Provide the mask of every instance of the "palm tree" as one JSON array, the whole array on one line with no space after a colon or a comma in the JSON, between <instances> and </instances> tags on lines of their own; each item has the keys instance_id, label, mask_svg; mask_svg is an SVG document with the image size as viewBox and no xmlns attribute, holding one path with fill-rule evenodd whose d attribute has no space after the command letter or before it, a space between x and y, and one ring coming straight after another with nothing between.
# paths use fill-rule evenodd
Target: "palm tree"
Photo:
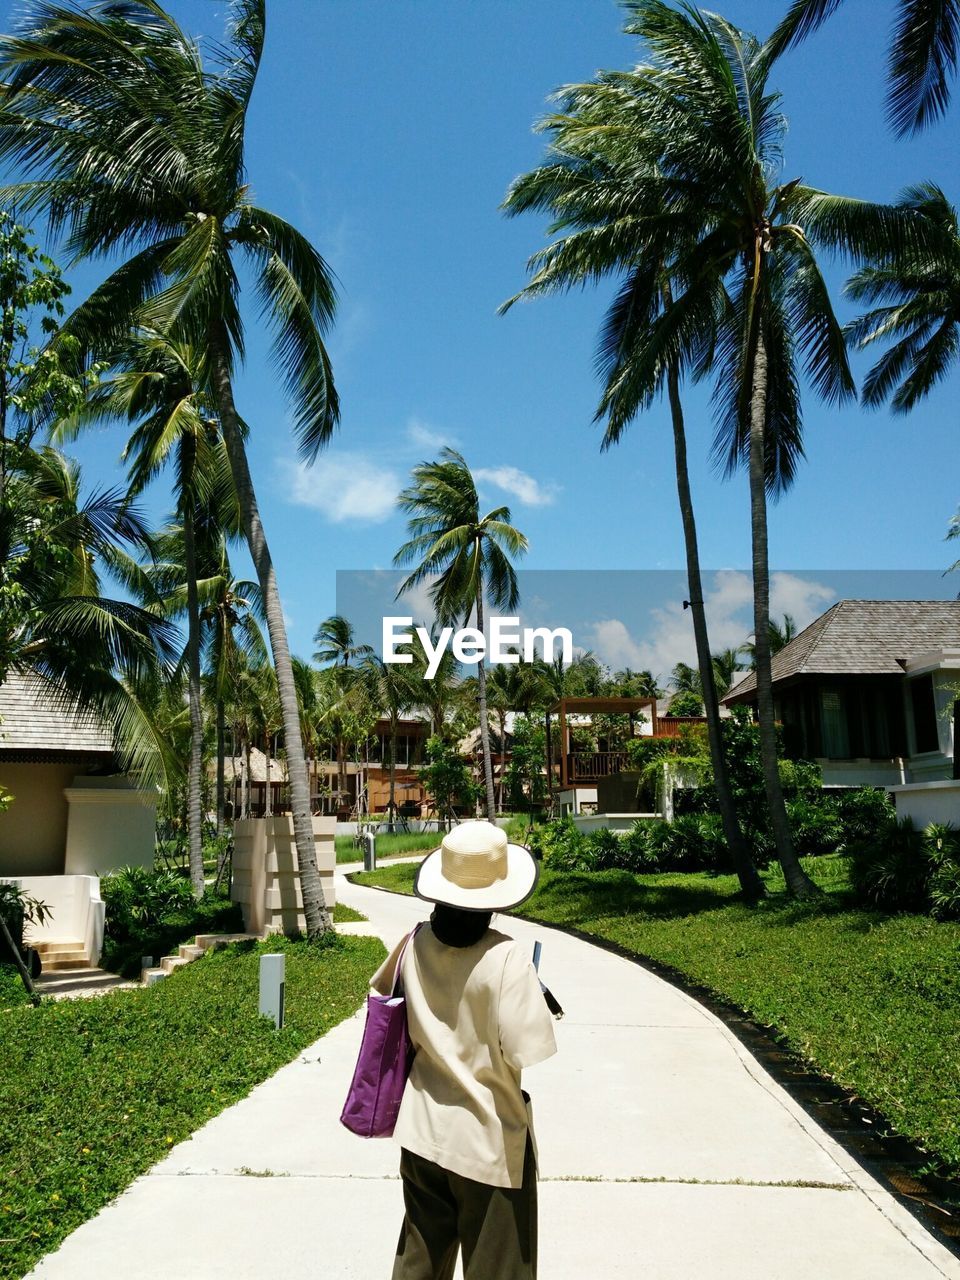
<instances>
[{"instance_id":1,"label":"palm tree","mask_svg":"<svg viewBox=\"0 0 960 1280\"><path fill-rule=\"evenodd\" d=\"M325 620L316 631L314 641L319 647L313 655L316 662L330 665L333 669L333 677L341 698L346 695L352 682L352 666L358 659L363 660L373 653L371 646L355 643L354 627L344 615L332 615ZM336 733L338 803L347 794L345 740L342 733L343 719L334 718Z\"/></svg>"},{"instance_id":2,"label":"palm tree","mask_svg":"<svg viewBox=\"0 0 960 1280\"><path fill-rule=\"evenodd\" d=\"M475 616L477 631L484 632L484 596L497 608L516 609L519 597L516 575L509 557L521 555L527 550L527 538L510 524L510 509L503 505L481 516L475 481L462 455L447 446L436 461L422 463L413 470L413 484L399 495L398 504L408 515L409 540L395 553L394 565L416 567L399 588L398 595L421 582L433 580L429 592L438 620L445 625ZM487 711L485 663L482 656L477 665L478 697L486 795L486 811L490 822L496 818L496 807L490 747L490 729Z\"/></svg>"},{"instance_id":3,"label":"palm tree","mask_svg":"<svg viewBox=\"0 0 960 1280\"><path fill-rule=\"evenodd\" d=\"M769 619L767 634L768 638L768 647L771 657L782 650L797 635L797 629L795 621L792 615L784 613L782 623L778 623L775 619ZM744 645L742 651L748 658L751 669L756 670L757 655L757 648L755 638Z\"/></svg>"},{"instance_id":4,"label":"palm tree","mask_svg":"<svg viewBox=\"0 0 960 1280\"><path fill-rule=\"evenodd\" d=\"M389 723L388 771L389 785L388 816L388 830L393 833L397 814L396 793L396 764L398 731L400 717L416 700L418 689L407 665L387 663L371 651L361 661L358 668L358 682L366 698Z\"/></svg>"},{"instance_id":5,"label":"palm tree","mask_svg":"<svg viewBox=\"0 0 960 1280\"><path fill-rule=\"evenodd\" d=\"M536 678L532 664L520 660L515 663L504 663L495 665L487 676L487 692L488 704L497 717L500 766L497 794L497 813L503 813L504 790L506 771L506 724L509 713L529 711L536 694Z\"/></svg>"},{"instance_id":6,"label":"palm tree","mask_svg":"<svg viewBox=\"0 0 960 1280\"><path fill-rule=\"evenodd\" d=\"M931 242L924 250L883 256L862 267L847 284L846 293L857 302L868 304L869 309L848 327L848 333L863 350L881 342L890 346L865 378L861 400L872 408L889 400L895 413L908 413L960 363L960 230L956 211L939 188L930 182L906 190L897 207L920 214L929 225Z\"/></svg>"},{"instance_id":7,"label":"palm tree","mask_svg":"<svg viewBox=\"0 0 960 1280\"><path fill-rule=\"evenodd\" d=\"M946 112L950 99L950 81L956 72L960 45L960 7L948 0L898 0L898 10L888 57L888 117L898 137L919 131ZM801 41L814 31L841 6L844 0L793 0L788 12L770 40L770 47L777 52Z\"/></svg>"},{"instance_id":8,"label":"palm tree","mask_svg":"<svg viewBox=\"0 0 960 1280\"><path fill-rule=\"evenodd\" d=\"M646 77L602 74L593 83L572 86L559 93L560 107L540 127L550 134L550 162L514 182L503 205L510 215L529 210L548 211L555 219L549 230L560 237L530 260L532 280L500 310L506 310L519 298L567 290L610 275L623 276L623 283L605 318L597 362L607 381L595 419L607 419L603 450L619 441L627 424L665 390L671 413L677 490L684 536L688 586L699 671L688 668L706 716L713 777L725 835L745 898L753 900L763 895L763 886L747 849L738 820L722 742L718 698L705 613L697 530L689 477L681 385L686 363L681 353L656 348L657 322L675 309L670 272L678 235L693 240L693 231L676 219L665 223L657 203L651 204L649 187L658 181L657 151L646 136Z\"/></svg>"},{"instance_id":9,"label":"palm tree","mask_svg":"<svg viewBox=\"0 0 960 1280\"><path fill-rule=\"evenodd\" d=\"M723 698L735 682L737 674L744 670L742 663L742 648L729 648L712 653L712 665L718 697Z\"/></svg>"},{"instance_id":10,"label":"palm tree","mask_svg":"<svg viewBox=\"0 0 960 1280\"><path fill-rule=\"evenodd\" d=\"M198 389L200 358L186 345L148 331L130 335L114 359L112 376L100 382L68 424L62 424L58 435L72 434L89 423L124 418L134 430L124 454L129 466L129 495L138 497L171 459L175 457L178 529L169 531L165 550L173 555L172 565L160 572L174 596L168 603L168 616L185 613L187 622L185 660L191 732L187 780L187 830L191 884L198 899L204 892L202 833L203 728L201 672L201 624L198 591L196 524L202 513L221 508L223 521L236 525L236 497L217 424ZM186 598L177 596L182 586Z\"/></svg>"},{"instance_id":11,"label":"palm tree","mask_svg":"<svg viewBox=\"0 0 960 1280\"><path fill-rule=\"evenodd\" d=\"M28 180L6 193L27 208L43 209L54 228L70 227L70 247L78 260L131 252L129 256L66 322L65 333L85 352L109 347L131 328L145 325L206 353L209 394L217 412L242 513L244 530L262 592L283 715L295 835L308 936L331 928L316 862L305 757L299 730L296 690L278 587L245 450L244 433L233 394L233 371L244 350L238 258L255 281L265 314L275 333L276 357L294 401L295 427L302 455L312 462L335 429L340 412L323 337L335 311L335 290L327 265L309 242L286 221L252 203L244 161L245 122L260 63L265 32L265 0L233 0L228 43L212 68L205 67L200 48L154 0L130 0L88 12L34 3L14 36L0 38L0 75L5 87L0 133L0 159L20 164Z\"/></svg>"},{"instance_id":12,"label":"palm tree","mask_svg":"<svg viewBox=\"0 0 960 1280\"><path fill-rule=\"evenodd\" d=\"M795 856L780 785L770 669L767 497L788 489L803 453L798 363L802 357L814 390L833 403L855 395L844 343L813 248L815 242L849 254L865 255L924 239L918 218L903 211L825 194L798 181L780 181L785 123L768 81L775 53L718 16L671 8L661 0L630 0L627 30L645 40L650 61L631 74L611 77L611 93L630 96L633 106L618 109L614 123L628 128L634 158L610 200L621 199L624 223L602 206L599 231L571 261L581 283L616 265L629 275L603 346L609 376L601 407L611 436L666 383L676 423L680 373L715 374L716 454L730 472L745 465L749 476L761 752L771 822L787 885L798 896L817 892ZM712 663L700 661L706 689L712 681Z\"/></svg>"}]
</instances>

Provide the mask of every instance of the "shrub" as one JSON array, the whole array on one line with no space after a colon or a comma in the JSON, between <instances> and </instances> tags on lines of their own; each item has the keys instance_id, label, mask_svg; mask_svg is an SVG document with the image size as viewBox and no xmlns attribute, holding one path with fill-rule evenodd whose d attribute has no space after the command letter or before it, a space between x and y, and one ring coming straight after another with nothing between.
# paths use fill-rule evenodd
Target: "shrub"
<instances>
[{"instance_id":1,"label":"shrub","mask_svg":"<svg viewBox=\"0 0 960 1280\"><path fill-rule=\"evenodd\" d=\"M872 836L895 816L895 807L887 791L872 787L863 787L839 792L831 797L841 822L843 831L843 843L848 846Z\"/></svg>"},{"instance_id":2,"label":"shrub","mask_svg":"<svg viewBox=\"0 0 960 1280\"><path fill-rule=\"evenodd\" d=\"M174 872L136 867L126 867L101 880L101 894L106 906L105 935L101 963L107 968L128 977L138 976L142 956L161 957L199 932L240 932L244 926L240 906L209 891L199 900L194 898L189 883Z\"/></svg>"},{"instance_id":3,"label":"shrub","mask_svg":"<svg viewBox=\"0 0 960 1280\"><path fill-rule=\"evenodd\" d=\"M932 825L923 833L930 872L927 890L931 915L940 920L960 919L960 833L949 826Z\"/></svg>"},{"instance_id":4,"label":"shrub","mask_svg":"<svg viewBox=\"0 0 960 1280\"><path fill-rule=\"evenodd\" d=\"M857 897L864 902L886 911L925 912L929 909L928 881L930 877L931 865L925 832L918 830L910 817L890 820L870 836L851 845L849 851L851 884Z\"/></svg>"},{"instance_id":5,"label":"shrub","mask_svg":"<svg viewBox=\"0 0 960 1280\"><path fill-rule=\"evenodd\" d=\"M786 807L797 856L814 856L836 853L844 843L843 825L836 805L829 797L822 797L817 801L801 798L788 801Z\"/></svg>"}]
</instances>

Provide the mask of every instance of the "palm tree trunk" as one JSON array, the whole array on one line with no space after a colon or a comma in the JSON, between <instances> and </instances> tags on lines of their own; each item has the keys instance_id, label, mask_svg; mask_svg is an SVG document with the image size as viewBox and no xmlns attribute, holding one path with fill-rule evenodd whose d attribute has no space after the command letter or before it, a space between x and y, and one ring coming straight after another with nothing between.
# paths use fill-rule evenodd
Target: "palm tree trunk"
<instances>
[{"instance_id":1,"label":"palm tree trunk","mask_svg":"<svg viewBox=\"0 0 960 1280\"><path fill-rule=\"evenodd\" d=\"M718 701L705 614L696 525L689 480L683 412L680 396L678 370L673 364L668 371L668 392L673 428L677 487L685 544L689 597L701 680L711 762L724 834L744 897L750 902L764 896L764 886L751 857L739 825L724 754Z\"/></svg>"},{"instance_id":2,"label":"palm tree trunk","mask_svg":"<svg viewBox=\"0 0 960 1280\"><path fill-rule=\"evenodd\" d=\"M186 577L187 603L187 651L188 699L190 722L190 750L187 778L187 828L191 885L195 896L199 899L204 893L204 874L202 844L202 772L203 726L201 702L200 643L200 628L196 570L193 497L188 493L184 498L183 509L184 565ZM184 469L189 473L189 465Z\"/></svg>"},{"instance_id":3,"label":"palm tree trunk","mask_svg":"<svg viewBox=\"0 0 960 1280\"><path fill-rule=\"evenodd\" d=\"M272 745L269 733L265 735L265 806L264 817L273 817L272 794Z\"/></svg>"},{"instance_id":4,"label":"palm tree trunk","mask_svg":"<svg viewBox=\"0 0 960 1280\"><path fill-rule=\"evenodd\" d=\"M502 815L504 802L505 760L505 729L506 711L499 711L498 717L500 744L500 767L498 779L497 798L497 812Z\"/></svg>"},{"instance_id":5,"label":"palm tree trunk","mask_svg":"<svg viewBox=\"0 0 960 1280\"><path fill-rule=\"evenodd\" d=\"M392 834L395 830L396 808L395 790L396 784L396 753L397 731L397 716L391 712L390 725L389 751L390 755L388 774L389 780L388 816L388 831Z\"/></svg>"},{"instance_id":6,"label":"palm tree trunk","mask_svg":"<svg viewBox=\"0 0 960 1280\"><path fill-rule=\"evenodd\" d=\"M211 351L213 379L225 446L229 458L247 542L261 588L279 693L287 758L292 818L307 936L312 939L332 930L332 921L325 900L317 863L304 750L301 733L295 682L276 576L258 507L232 391L227 337L220 326L212 336Z\"/></svg>"},{"instance_id":7,"label":"palm tree trunk","mask_svg":"<svg viewBox=\"0 0 960 1280\"><path fill-rule=\"evenodd\" d=\"M225 814L225 711L223 699L218 697L216 703L217 762L216 767L216 828L218 836L223 832Z\"/></svg>"},{"instance_id":8,"label":"palm tree trunk","mask_svg":"<svg viewBox=\"0 0 960 1280\"><path fill-rule=\"evenodd\" d=\"M8 950L12 956L24 987L33 1005L40 1006L40 997L36 991L30 974L25 964L20 951L13 939L6 920L2 913L0 913L0 932Z\"/></svg>"},{"instance_id":9,"label":"palm tree trunk","mask_svg":"<svg viewBox=\"0 0 960 1280\"><path fill-rule=\"evenodd\" d=\"M245 784L243 806L243 816L248 819L251 815L252 780L251 775L251 745L249 737L245 740L244 747L245 758L244 779Z\"/></svg>"},{"instance_id":10,"label":"palm tree trunk","mask_svg":"<svg viewBox=\"0 0 960 1280\"><path fill-rule=\"evenodd\" d=\"M489 727L487 708L485 663L482 657L478 664L478 695L481 739L486 797L486 815L489 821L494 822L496 817L496 807L493 777ZM476 604L477 628L482 634L484 625L482 595L482 586L477 591Z\"/></svg>"},{"instance_id":11,"label":"palm tree trunk","mask_svg":"<svg viewBox=\"0 0 960 1280\"><path fill-rule=\"evenodd\" d=\"M760 751L767 800L776 849L788 889L796 897L805 898L820 892L801 866L794 849L779 775L776 724L773 699L769 626L769 578L765 460L765 444L767 401L767 360L762 325L758 333L754 358L749 453L756 674Z\"/></svg>"}]
</instances>

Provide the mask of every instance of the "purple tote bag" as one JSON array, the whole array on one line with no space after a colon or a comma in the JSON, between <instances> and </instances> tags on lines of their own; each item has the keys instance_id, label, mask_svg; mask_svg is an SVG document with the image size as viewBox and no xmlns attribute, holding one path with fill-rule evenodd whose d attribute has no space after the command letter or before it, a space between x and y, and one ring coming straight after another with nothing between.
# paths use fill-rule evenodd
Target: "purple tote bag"
<instances>
[{"instance_id":1,"label":"purple tote bag","mask_svg":"<svg viewBox=\"0 0 960 1280\"><path fill-rule=\"evenodd\" d=\"M407 947L417 931L418 925L408 937L398 957L390 996L368 995L366 1020L358 1060L340 1120L347 1129L361 1137L392 1137L414 1053L409 1037L404 996L397 994L403 960Z\"/></svg>"}]
</instances>

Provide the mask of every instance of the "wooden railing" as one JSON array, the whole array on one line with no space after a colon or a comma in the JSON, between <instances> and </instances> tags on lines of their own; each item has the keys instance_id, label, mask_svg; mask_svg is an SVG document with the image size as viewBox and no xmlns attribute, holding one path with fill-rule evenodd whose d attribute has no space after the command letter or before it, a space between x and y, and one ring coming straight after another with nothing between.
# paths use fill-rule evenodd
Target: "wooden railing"
<instances>
[{"instance_id":1,"label":"wooden railing","mask_svg":"<svg viewBox=\"0 0 960 1280\"><path fill-rule=\"evenodd\" d=\"M567 758L567 775L570 782L592 781L619 773L625 769L627 764L627 753L622 751L612 751L610 752L571 752Z\"/></svg>"}]
</instances>

